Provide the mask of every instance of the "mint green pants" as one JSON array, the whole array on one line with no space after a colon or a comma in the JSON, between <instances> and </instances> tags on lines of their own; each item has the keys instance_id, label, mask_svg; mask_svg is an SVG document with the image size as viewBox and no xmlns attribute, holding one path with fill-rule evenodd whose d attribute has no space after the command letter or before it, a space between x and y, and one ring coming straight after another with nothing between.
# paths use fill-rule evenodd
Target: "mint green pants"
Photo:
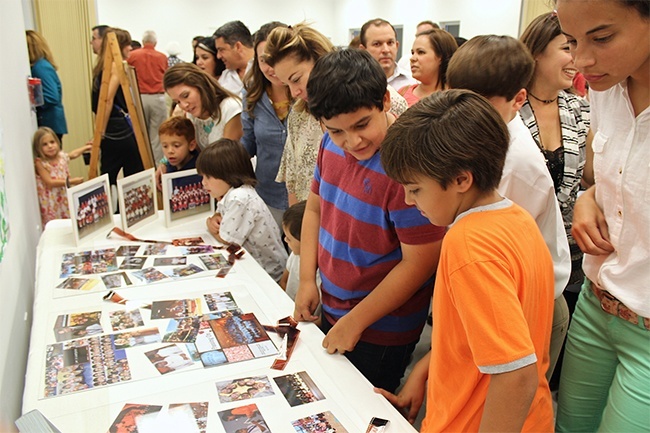
<instances>
[{"instance_id":1,"label":"mint green pants","mask_svg":"<svg viewBox=\"0 0 650 433\"><path fill-rule=\"evenodd\" d=\"M568 333L559 390L556 428L557 432L650 432L650 331L644 329L642 324L636 325L602 311L598 298L590 290L588 280L582 289Z\"/></svg>"}]
</instances>

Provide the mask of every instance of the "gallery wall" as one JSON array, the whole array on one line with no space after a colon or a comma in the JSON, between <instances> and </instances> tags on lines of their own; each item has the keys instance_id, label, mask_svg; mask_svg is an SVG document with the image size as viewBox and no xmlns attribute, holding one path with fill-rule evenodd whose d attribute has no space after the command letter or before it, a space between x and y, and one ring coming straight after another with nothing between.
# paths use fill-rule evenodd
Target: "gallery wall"
<instances>
[{"instance_id":1,"label":"gallery wall","mask_svg":"<svg viewBox=\"0 0 650 433\"><path fill-rule=\"evenodd\" d=\"M151 29L157 32L159 40L157 49L163 51L170 41L179 42L183 51L180 57L187 60L192 58L190 42L195 35L211 35L221 24L233 20L242 20L253 32L268 21L276 20L291 24L306 21L330 38L335 45L347 45L349 41L349 29L360 27L365 21L379 16L404 27L403 51L409 53L417 23L427 18L435 22L448 21L461 21L460 35L467 38L477 35L490 33L517 36L518 32L522 0L502 0L487 2L479 0L287 0L280 2L270 2L263 0L239 0L236 7L224 7L223 3L212 0L196 0L188 1L166 0L96 0L98 23L121 27L130 31L134 39L140 40L144 31Z\"/></svg>"},{"instance_id":2,"label":"gallery wall","mask_svg":"<svg viewBox=\"0 0 650 433\"><path fill-rule=\"evenodd\" d=\"M23 16L23 2L19 0L2 0L0 19L0 57L4 62L0 72L0 100L4 102L0 106L0 176L4 167L4 181L7 203L7 214L2 213L9 226L9 240L4 247L2 260L0 264L0 387L0 432L12 431L14 421L20 414L30 330L34 282L36 246L40 232L40 214L37 200L31 146L31 137L36 125L35 117L30 108L27 90L27 77L30 71L26 44L16 42L25 40L25 22ZM12 67L7 67L7 62L11 62Z\"/></svg>"}]
</instances>

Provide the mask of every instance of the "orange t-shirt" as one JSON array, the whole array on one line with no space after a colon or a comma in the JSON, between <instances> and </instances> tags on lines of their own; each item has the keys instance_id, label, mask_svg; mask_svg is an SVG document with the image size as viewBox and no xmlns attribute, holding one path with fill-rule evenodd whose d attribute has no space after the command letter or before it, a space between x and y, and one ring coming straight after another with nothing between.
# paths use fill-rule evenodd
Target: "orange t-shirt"
<instances>
[{"instance_id":1,"label":"orange t-shirt","mask_svg":"<svg viewBox=\"0 0 650 433\"><path fill-rule=\"evenodd\" d=\"M539 378L537 391L522 431L553 432L554 426L551 396L545 374L549 364L549 350L554 301L553 296L554 280L552 259L545 243L532 217L521 208L507 199L489 207L473 209L457 220L444 238L433 298L433 323L431 358L429 369L426 413L421 432L438 432L477 431L480 425L491 375L513 371L536 362Z\"/></svg>"}]
</instances>

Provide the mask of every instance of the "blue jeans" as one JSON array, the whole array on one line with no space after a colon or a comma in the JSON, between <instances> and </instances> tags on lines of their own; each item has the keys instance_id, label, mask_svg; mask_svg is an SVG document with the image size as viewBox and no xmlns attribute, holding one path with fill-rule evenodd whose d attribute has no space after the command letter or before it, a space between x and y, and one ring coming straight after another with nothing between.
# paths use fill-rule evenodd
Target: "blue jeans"
<instances>
[{"instance_id":1,"label":"blue jeans","mask_svg":"<svg viewBox=\"0 0 650 433\"><path fill-rule=\"evenodd\" d=\"M556 432L646 432L650 430L650 331L605 312L601 309L599 300L590 289L588 280L582 289L568 333L559 390Z\"/></svg>"},{"instance_id":2,"label":"blue jeans","mask_svg":"<svg viewBox=\"0 0 650 433\"><path fill-rule=\"evenodd\" d=\"M405 370L409 363L417 341L405 345L393 346L385 346L359 341L353 351L344 354L352 364L376 387L381 388L394 393L399 386ZM321 329L326 335L333 326L323 314L322 319Z\"/></svg>"}]
</instances>

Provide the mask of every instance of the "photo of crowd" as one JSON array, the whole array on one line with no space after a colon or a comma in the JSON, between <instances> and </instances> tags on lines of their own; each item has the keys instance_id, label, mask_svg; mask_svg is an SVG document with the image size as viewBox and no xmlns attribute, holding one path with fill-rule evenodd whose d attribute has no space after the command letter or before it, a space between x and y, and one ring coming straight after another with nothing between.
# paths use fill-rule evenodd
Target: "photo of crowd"
<instances>
[{"instance_id":1,"label":"photo of crowd","mask_svg":"<svg viewBox=\"0 0 650 433\"><path fill-rule=\"evenodd\" d=\"M77 197L73 196L76 209L76 218L79 238L83 238L84 236L110 224L112 220L109 207L109 199L103 184L97 188L89 192Z\"/></svg>"},{"instance_id":2,"label":"photo of crowd","mask_svg":"<svg viewBox=\"0 0 650 433\"><path fill-rule=\"evenodd\" d=\"M170 187L171 194L169 200L169 207L171 211L171 220L173 221L190 216L196 215L210 210L210 195L203 187L201 181L201 176L197 175L189 175L191 176L177 177L169 180L171 188Z\"/></svg>"},{"instance_id":3,"label":"photo of crowd","mask_svg":"<svg viewBox=\"0 0 650 433\"><path fill-rule=\"evenodd\" d=\"M137 223L154 214L156 209L155 202L155 188L153 183L153 179L150 177L143 180L137 181L123 186L124 198L124 210L126 217L126 229L137 224Z\"/></svg>"}]
</instances>

